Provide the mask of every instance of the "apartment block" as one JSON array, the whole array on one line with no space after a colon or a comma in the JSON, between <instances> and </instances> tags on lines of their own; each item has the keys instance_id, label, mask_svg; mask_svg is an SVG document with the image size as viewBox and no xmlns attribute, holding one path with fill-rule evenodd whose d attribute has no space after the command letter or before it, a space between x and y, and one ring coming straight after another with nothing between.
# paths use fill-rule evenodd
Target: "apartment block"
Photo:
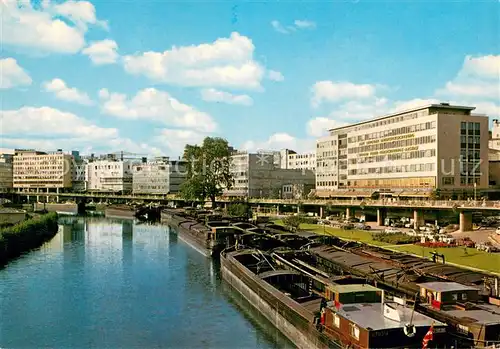
<instances>
[{"instance_id":1,"label":"apartment block","mask_svg":"<svg viewBox=\"0 0 500 349\"><path fill-rule=\"evenodd\" d=\"M3 193L11 191L13 187L13 154L0 154L0 192Z\"/></svg>"},{"instance_id":2,"label":"apartment block","mask_svg":"<svg viewBox=\"0 0 500 349\"><path fill-rule=\"evenodd\" d=\"M330 130L328 136L317 140L316 196L331 196L332 192L341 189L378 191L382 193L396 194L404 190L416 193L420 192L424 196L434 189L439 189L444 193L466 193L478 189L486 189L488 185L488 120L487 116L471 114L475 107L457 106L443 103L428 105Z\"/></svg>"},{"instance_id":3,"label":"apartment block","mask_svg":"<svg viewBox=\"0 0 500 349\"><path fill-rule=\"evenodd\" d=\"M115 192L128 193L132 191L132 163L127 160L122 160L115 157L110 157L106 159L94 159L86 165L86 170L87 190L97 192Z\"/></svg>"},{"instance_id":4,"label":"apartment block","mask_svg":"<svg viewBox=\"0 0 500 349\"><path fill-rule=\"evenodd\" d=\"M316 152L302 153L298 153L293 150L289 149L284 149L280 151L280 156L281 160L280 167L286 169L293 169L308 170L315 171L316 167Z\"/></svg>"},{"instance_id":5,"label":"apartment block","mask_svg":"<svg viewBox=\"0 0 500 349\"><path fill-rule=\"evenodd\" d=\"M19 191L27 191L34 192L44 188L48 191L55 189L57 191L71 189L72 185L72 155L65 153L60 150L50 153L43 152L32 150L16 150L13 159L13 187Z\"/></svg>"},{"instance_id":6,"label":"apartment block","mask_svg":"<svg viewBox=\"0 0 500 349\"><path fill-rule=\"evenodd\" d=\"M313 171L309 170L287 169L280 168L279 164L276 160L276 156L275 152L263 153L254 154L256 153L239 152L232 155L231 172L234 179L233 187L229 190L225 190L224 195L229 196L252 197L282 197L283 185L292 185L303 184L314 185L315 179Z\"/></svg>"},{"instance_id":7,"label":"apartment block","mask_svg":"<svg viewBox=\"0 0 500 349\"><path fill-rule=\"evenodd\" d=\"M160 157L162 158L157 158L151 162L145 162L138 164L132 165L133 183L133 194L166 194L179 192L181 184L185 181L187 173L187 163L184 161L172 161L167 157Z\"/></svg>"}]
</instances>

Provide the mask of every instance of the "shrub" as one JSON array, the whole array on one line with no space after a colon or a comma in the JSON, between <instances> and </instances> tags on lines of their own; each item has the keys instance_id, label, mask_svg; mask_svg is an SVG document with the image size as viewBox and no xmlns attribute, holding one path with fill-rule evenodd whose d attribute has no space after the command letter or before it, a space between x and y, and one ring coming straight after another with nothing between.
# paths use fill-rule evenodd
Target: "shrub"
<instances>
[{"instance_id":1,"label":"shrub","mask_svg":"<svg viewBox=\"0 0 500 349\"><path fill-rule=\"evenodd\" d=\"M227 213L229 216L236 217L251 217L252 213L251 209L249 205L245 203L232 203L234 204L229 204L227 208Z\"/></svg>"},{"instance_id":2,"label":"shrub","mask_svg":"<svg viewBox=\"0 0 500 349\"><path fill-rule=\"evenodd\" d=\"M409 244L414 243L420 241L420 238L406 235L407 234L401 233L397 233L393 234L389 233L380 233L376 234L373 234L373 240L393 244Z\"/></svg>"},{"instance_id":3,"label":"shrub","mask_svg":"<svg viewBox=\"0 0 500 349\"><path fill-rule=\"evenodd\" d=\"M51 238L57 233L58 227L58 214L54 212L30 219L24 221L12 226L0 229L0 265L5 263L10 260L17 257L23 253L40 246Z\"/></svg>"}]
</instances>

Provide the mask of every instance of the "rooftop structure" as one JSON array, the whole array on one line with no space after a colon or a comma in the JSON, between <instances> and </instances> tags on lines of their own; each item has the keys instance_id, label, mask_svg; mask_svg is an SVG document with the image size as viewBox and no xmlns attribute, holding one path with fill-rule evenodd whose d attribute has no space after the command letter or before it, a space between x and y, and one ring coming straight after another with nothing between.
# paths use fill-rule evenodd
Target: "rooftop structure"
<instances>
[{"instance_id":1,"label":"rooftop structure","mask_svg":"<svg viewBox=\"0 0 500 349\"><path fill-rule=\"evenodd\" d=\"M439 292L462 291L467 291L469 290L478 291L478 288L458 283L454 282L444 282L438 281L440 282L431 282L416 284L419 286L428 290Z\"/></svg>"}]
</instances>

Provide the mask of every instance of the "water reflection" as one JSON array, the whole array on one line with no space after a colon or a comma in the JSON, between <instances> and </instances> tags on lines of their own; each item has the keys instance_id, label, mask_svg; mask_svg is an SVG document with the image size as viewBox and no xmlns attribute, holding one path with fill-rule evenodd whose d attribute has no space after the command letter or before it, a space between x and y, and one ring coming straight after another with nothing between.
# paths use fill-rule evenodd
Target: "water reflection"
<instances>
[{"instance_id":1,"label":"water reflection","mask_svg":"<svg viewBox=\"0 0 500 349\"><path fill-rule=\"evenodd\" d=\"M161 225L139 224L129 221L76 217L63 220L58 234L41 248L8 265L0 274L0 347L17 348L49 347L56 348L86 348L90 347L139 348L161 347L170 348L197 348L206 347L229 348L264 348L287 347L285 338L275 335L276 330L245 312L231 297L231 293L222 289L218 266L184 244L177 244L177 233Z\"/></svg>"}]
</instances>

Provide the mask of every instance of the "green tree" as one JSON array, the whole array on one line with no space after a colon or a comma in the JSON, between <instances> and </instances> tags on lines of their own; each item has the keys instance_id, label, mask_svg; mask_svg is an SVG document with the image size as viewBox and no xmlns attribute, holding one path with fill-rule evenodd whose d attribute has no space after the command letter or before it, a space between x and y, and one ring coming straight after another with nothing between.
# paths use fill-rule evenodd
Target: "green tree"
<instances>
[{"instance_id":1,"label":"green tree","mask_svg":"<svg viewBox=\"0 0 500 349\"><path fill-rule=\"evenodd\" d=\"M292 229L293 230L297 230L303 221L302 217L301 217L297 215L292 215L285 217L283 220L284 225L287 227Z\"/></svg>"},{"instance_id":2,"label":"green tree","mask_svg":"<svg viewBox=\"0 0 500 349\"><path fill-rule=\"evenodd\" d=\"M184 158L188 162L187 175L186 180L181 187L181 195L187 200L198 200L202 201L209 197L212 203L212 207L215 207L215 199L222 194L224 188L231 188L233 184L233 179L230 171L231 157L229 146L226 139L215 137L206 137L201 146L197 145L185 145Z\"/></svg>"},{"instance_id":3,"label":"green tree","mask_svg":"<svg viewBox=\"0 0 500 349\"><path fill-rule=\"evenodd\" d=\"M228 215L235 217L244 217L248 218L252 216L252 211L250 207L247 203L234 203L228 205L227 210Z\"/></svg>"}]
</instances>

